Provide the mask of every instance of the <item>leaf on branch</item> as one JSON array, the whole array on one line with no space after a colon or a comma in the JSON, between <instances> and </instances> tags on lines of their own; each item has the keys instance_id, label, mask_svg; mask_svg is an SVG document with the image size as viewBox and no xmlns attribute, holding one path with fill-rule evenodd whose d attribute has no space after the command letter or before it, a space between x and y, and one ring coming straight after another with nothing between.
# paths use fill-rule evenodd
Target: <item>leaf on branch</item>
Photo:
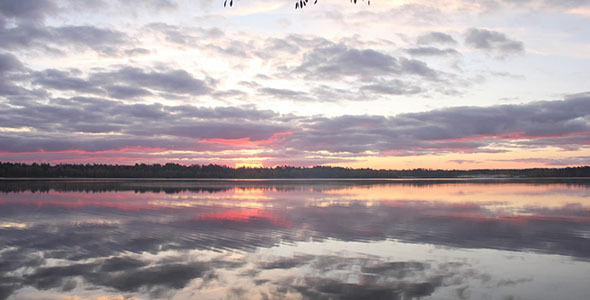
<instances>
[{"instance_id":1,"label":"leaf on branch","mask_svg":"<svg viewBox=\"0 0 590 300\"><path fill-rule=\"evenodd\" d=\"M310 1L308 0L296 0L295 3L295 9L301 9L305 6L307 6L307 3ZM233 5L233 0L230 0L229 5L231 8ZM357 4L357 0L350 0L351 3ZM227 1L229 0L224 0L224 7L228 6L227 5ZM371 4L371 0L367 0L367 4L369 5ZM314 5L317 4L318 0L314 0ZM363 2L366 0L362 0Z\"/></svg>"}]
</instances>

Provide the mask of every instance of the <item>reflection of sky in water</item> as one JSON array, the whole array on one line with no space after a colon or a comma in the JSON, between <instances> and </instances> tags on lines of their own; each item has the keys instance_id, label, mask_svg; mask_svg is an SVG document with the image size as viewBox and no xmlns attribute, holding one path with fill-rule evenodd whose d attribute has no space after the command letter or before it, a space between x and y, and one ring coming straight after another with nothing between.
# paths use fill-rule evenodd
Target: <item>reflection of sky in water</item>
<instances>
[{"instance_id":1,"label":"reflection of sky in water","mask_svg":"<svg viewBox=\"0 0 590 300\"><path fill-rule=\"evenodd\" d=\"M352 181L307 182L303 181L203 182L63 182L3 182L0 198L0 299L112 299L154 298L175 299L451 299L584 299L590 291L590 186L584 180L567 183L528 182L510 183L454 182L383 183Z\"/></svg>"}]
</instances>

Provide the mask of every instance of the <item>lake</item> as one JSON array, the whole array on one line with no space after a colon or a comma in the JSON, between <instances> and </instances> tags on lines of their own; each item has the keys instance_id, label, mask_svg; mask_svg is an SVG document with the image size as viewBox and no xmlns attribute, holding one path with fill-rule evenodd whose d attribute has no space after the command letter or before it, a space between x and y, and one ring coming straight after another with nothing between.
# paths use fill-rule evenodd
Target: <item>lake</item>
<instances>
[{"instance_id":1,"label":"lake","mask_svg":"<svg viewBox=\"0 0 590 300\"><path fill-rule=\"evenodd\" d=\"M0 180L0 299L291 299L590 299L590 181L581 179L499 180L50 180Z\"/></svg>"}]
</instances>

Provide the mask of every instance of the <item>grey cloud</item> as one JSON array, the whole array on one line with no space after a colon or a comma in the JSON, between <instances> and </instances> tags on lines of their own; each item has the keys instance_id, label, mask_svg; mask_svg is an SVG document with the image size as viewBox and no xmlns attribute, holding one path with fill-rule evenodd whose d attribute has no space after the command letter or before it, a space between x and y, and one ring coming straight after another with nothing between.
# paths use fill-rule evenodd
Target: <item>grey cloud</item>
<instances>
[{"instance_id":1,"label":"grey cloud","mask_svg":"<svg viewBox=\"0 0 590 300\"><path fill-rule=\"evenodd\" d=\"M235 89L229 89L231 90L226 90L216 91L211 94L214 97L222 98L233 97L244 97L249 95L248 93L241 90Z\"/></svg>"},{"instance_id":2,"label":"grey cloud","mask_svg":"<svg viewBox=\"0 0 590 300\"><path fill-rule=\"evenodd\" d=\"M590 156L577 156L571 157L558 159L552 158L527 158L523 159L503 160L495 160L498 161L521 162L530 162L541 163L550 166L576 165L587 165L590 161Z\"/></svg>"},{"instance_id":3,"label":"grey cloud","mask_svg":"<svg viewBox=\"0 0 590 300\"><path fill-rule=\"evenodd\" d=\"M126 50L125 49L124 53L129 56L133 56L144 55L150 54L151 52L150 50L143 48L134 48Z\"/></svg>"},{"instance_id":4,"label":"grey cloud","mask_svg":"<svg viewBox=\"0 0 590 300\"><path fill-rule=\"evenodd\" d=\"M147 24L146 29L163 35L166 41L187 46L192 46L197 47L206 40L216 40L226 35L220 28L203 28L183 27L160 23Z\"/></svg>"},{"instance_id":5,"label":"grey cloud","mask_svg":"<svg viewBox=\"0 0 590 300\"><path fill-rule=\"evenodd\" d=\"M34 73L32 77L32 83L44 86L44 87L59 90L68 90L85 93L98 94L102 94L103 91L90 82L73 76L68 72L52 69L48 69L43 71Z\"/></svg>"},{"instance_id":6,"label":"grey cloud","mask_svg":"<svg viewBox=\"0 0 590 300\"><path fill-rule=\"evenodd\" d=\"M139 97L153 95L149 90L132 86L112 85L109 86L105 87L110 97L120 99L126 99L135 98Z\"/></svg>"},{"instance_id":7,"label":"grey cloud","mask_svg":"<svg viewBox=\"0 0 590 300\"><path fill-rule=\"evenodd\" d=\"M287 258L276 259L278 260L267 261L259 263L259 268L264 270L279 269L289 269L301 266L307 263L314 258L312 257L314 256L301 255Z\"/></svg>"},{"instance_id":8,"label":"grey cloud","mask_svg":"<svg viewBox=\"0 0 590 300\"><path fill-rule=\"evenodd\" d=\"M524 52L524 46L522 42L510 39L502 33L484 29L471 28L467 31L465 41L466 44L475 48L488 51L498 52L505 55L520 53Z\"/></svg>"},{"instance_id":9,"label":"grey cloud","mask_svg":"<svg viewBox=\"0 0 590 300\"><path fill-rule=\"evenodd\" d=\"M56 41L79 46L87 47L99 53L110 55L117 55L119 52L119 47L128 43L129 36L121 32L108 29L103 29L92 26L65 26L63 27L49 28L50 36L47 38L56 39L50 42Z\"/></svg>"},{"instance_id":10,"label":"grey cloud","mask_svg":"<svg viewBox=\"0 0 590 300\"><path fill-rule=\"evenodd\" d=\"M212 49L225 55L233 56L244 59L247 59L251 57L250 53L252 48L252 45L246 42L241 41L237 40L231 40L221 44L217 43L209 44L207 48Z\"/></svg>"},{"instance_id":11,"label":"grey cloud","mask_svg":"<svg viewBox=\"0 0 590 300\"><path fill-rule=\"evenodd\" d=\"M324 79L335 79L341 76L352 75L366 75L373 74L378 75L393 72L398 66L395 58L370 49L364 50L350 49L342 45L335 45L331 47L315 49L305 55L302 64L294 71L299 72L305 72L309 76L324 77Z\"/></svg>"},{"instance_id":12,"label":"grey cloud","mask_svg":"<svg viewBox=\"0 0 590 300\"><path fill-rule=\"evenodd\" d=\"M550 7L565 8L572 8L586 5L590 4L590 0L541 0L537 1L533 0L503 0L503 2L515 4L541 3L545 5Z\"/></svg>"},{"instance_id":13,"label":"grey cloud","mask_svg":"<svg viewBox=\"0 0 590 300\"><path fill-rule=\"evenodd\" d=\"M371 100L368 98L363 96L363 94L356 91L350 89L338 88L324 84L320 84L311 89L311 93L320 101L330 102L334 102L344 100Z\"/></svg>"},{"instance_id":14,"label":"grey cloud","mask_svg":"<svg viewBox=\"0 0 590 300\"><path fill-rule=\"evenodd\" d=\"M21 62L13 55L9 53L0 53L0 76L1 76L5 73L22 70L24 68Z\"/></svg>"},{"instance_id":15,"label":"grey cloud","mask_svg":"<svg viewBox=\"0 0 590 300\"><path fill-rule=\"evenodd\" d=\"M588 0L561 0L563 1L557 0L545 0L544 2L553 6L558 6L573 7L577 7L586 5L590 5L590 1Z\"/></svg>"},{"instance_id":16,"label":"grey cloud","mask_svg":"<svg viewBox=\"0 0 590 300\"><path fill-rule=\"evenodd\" d=\"M309 97L306 92L297 91L289 89L271 88L261 88L257 90L263 94L264 94L275 97L281 99L295 99L304 100L309 99Z\"/></svg>"},{"instance_id":17,"label":"grey cloud","mask_svg":"<svg viewBox=\"0 0 590 300\"><path fill-rule=\"evenodd\" d=\"M453 45L457 44L457 41L450 35L445 33L439 32L432 32L422 35L417 38L417 43L420 44L448 44Z\"/></svg>"},{"instance_id":18,"label":"grey cloud","mask_svg":"<svg viewBox=\"0 0 590 300\"><path fill-rule=\"evenodd\" d=\"M441 49L433 47L419 47L415 48L409 48L404 50L410 54L410 55L419 56L434 56L455 55L459 55L459 52L457 50L449 48L443 49Z\"/></svg>"},{"instance_id":19,"label":"grey cloud","mask_svg":"<svg viewBox=\"0 0 590 300\"><path fill-rule=\"evenodd\" d=\"M294 34L290 34L285 37L281 38L270 37L265 40L262 46L254 51L255 55L261 58L266 59L277 57L281 55L292 55L290 56L298 55L301 51L310 49L334 46L334 43L326 39L318 37L308 37Z\"/></svg>"},{"instance_id":20,"label":"grey cloud","mask_svg":"<svg viewBox=\"0 0 590 300\"><path fill-rule=\"evenodd\" d=\"M164 70L150 71L133 67L123 67L110 72L100 72L92 73L86 78L81 78L77 72L69 72L51 69L32 73L30 80L34 84L49 89L74 91L80 93L99 95L103 95L107 94L111 97L119 99L129 99L152 95L152 91L157 92L163 92L171 94L188 94L196 96L208 93L212 91L211 85L214 81L209 78L202 80L195 78L189 73L184 70L179 69L173 70Z\"/></svg>"},{"instance_id":21,"label":"grey cloud","mask_svg":"<svg viewBox=\"0 0 590 300\"><path fill-rule=\"evenodd\" d=\"M38 97L38 93L26 89L16 84L20 81L20 77L27 72L26 68L22 64L15 56L9 53L0 53L0 95L11 96L18 98L18 96L26 96L30 94L36 94Z\"/></svg>"},{"instance_id":22,"label":"grey cloud","mask_svg":"<svg viewBox=\"0 0 590 300\"><path fill-rule=\"evenodd\" d=\"M36 47L51 50L45 43L49 38L50 34L46 29L35 25L27 24L22 24L13 28L8 28L5 26L0 26L0 48L12 50L19 48L25 48Z\"/></svg>"},{"instance_id":23,"label":"grey cloud","mask_svg":"<svg viewBox=\"0 0 590 300\"><path fill-rule=\"evenodd\" d=\"M458 164L469 163L473 164L476 163L481 163L481 162L473 160L450 160L450 162L453 162Z\"/></svg>"},{"instance_id":24,"label":"grey cloud","mask_svg":"<svg viewBox=\"0 0 590 300\"><path fill-rule=\"evenodd\" d=\"M401 58L399 60L401 69L404 73L422 76L422 77L432 79L436 79L440 73L430 68L425 62L413 59Z\"/></svg>"},{"instance_id":25,"label":"grey cloud","mask_svg":"<svg viewBox=\"0 0 590 300\"><path fill-rule=\"evenodd\" d=\"M310 37L294 34L289 34L286 38L290 44L294 44L299 46L299 47L308 49L321 48L330 47L335 44L331 41L321 37ZM273 43L271 39L271 44Z\"/></svg>"},{"instance_id":26,"label":"grey cloud","mask_svg":"<svg viewBox=\"0 0 590 300\"><path fill-rule=\"evenodd\" d=\"M47 14L57 10L54 2L50 0L45 0L41 1L35 0L2 0L0 3L0 14L7 18L15 18L20 21L30 21L35 22L39 21Z\"/></svg>"},{"instance_id":27,"label":"grey cloud","mask_svg":"<svg viewBox=\"0 0 590 300\"><path fill-rule=\"evenodd\" d=\"M560 147L568 150L577 149L586 144L587 136L579 133L590 132L590 100L587 96L561 101L536 102L520 105L503 105L488 107L457 107L419 113L401 114L394 117L366 116L345 116L330 118L311 118L305 120L304 130L295 132L286 143L295 149L320 150L335 152L393 151L391 155L407 155L451 151L487 151L482 148L491 144L500 144L504 142L522 147L549 145Z\"/></svg>"},{"instance_id":28,"label":"grey cloud","mask_svg":"<svg viewBox=\"0 0 590 300\"><path fill-rule=\"evenodd\" d=\"M421 262L415 262L396 261L392 262L387 262L363 266L361 272L366 273L384 275L399 278L414 276L430 268L429 264Z\"/></svg>"},{"instance_id":29,"label":"grey cloud","mask_svg":"<svg viewBox=\"0 0 590 300\"><path fill-rule=\"evenodd\" d=\"M130 45L130 38L125 34L119 31L88 26L74 26L52 27L46 27L33 24L21 24L17 26L9 28L5 26L0 26L0 48L12 50L17 49L25 50L38 49L52 53L62 54L72 48L80 48L93 50L103 55L119 55L123 53L121 48Z\"/></svg>"},{"instance_id":30,"label":"grey cloud","mask_svg":"<svg viewBox=\"0 0 590 300\"><path fill-rule=\"evenodd\" d=\"M73 12L82 10L95 12L105 14L111 14L124 13L128 16L143 13L157 13L163 10L172 10L178 7L176 0L146 0L138 3L134 2L119 0L87 0L83 1L73 0L66 0L59 3L63 5L61 8L67 9Z\"/></svg>"},{"instance_id":31,"label":"grey cloud","mask_svg":"<svg viewBox=\"0 0 590 300\"><path fill-rule=\"evenodd\" d=\"M422 88L397 80L393 80L388 82L378 83L363 86L359 89L362 91L366 91L377 94L394 95L407 95L416 94L422 92Z\"/></svg>"},{"instance_id":32,"label":"grey cloud","mask_svg":"<svg viewBox=\"0 0 590 300\"><path fill-rule=\"evenodd\" d=\"M268 165L282 166L281 165L295 166L310 167L327 164L346 163L359 162L356 160L348 158L336 157L316 157L310 158L301 156L301 153L297 153L296 151L290 156L287 154L281 155L277 155L274 153L268 153L267 156L271 158L265 161ZM314 153L310 151L309 154L314 155Z\"/></svg>"},{"instance_id":33,"label":"grey cloud","mask_svg":"<svg viewBox=\"0 0 590 300\"><path fill-rule=\"evenodd\" d=\"M376 116L303 117L291 115L283 115L250 107L228 107L206 108L187 105L173 106L158 104L128 104L106 99L83 97L51 99L48 103L31 103L16 107L6 107L0 118L0 127L31 128L32 132L3 132L0 136L2 151L21 152L45 150L50 151L74 149L92 151L119 149L130 147L161 148L182 150L233 149L241 146L203 141L207 139L246 139L266 142L262 146L290 153L286 160L304 162L310 154L317 156L318 151L327 151L331 155L322 155L324 160L336 161L349 159L348 155L357 155L366 151L377 152L381 155L415 155L450 152L496 152L488 146L535 148L553 146L568 150L574 150L586 146L590 129L590 100L586 94L572 95L563 101L545 101L516 105L500 105L488 107L456 107L417 113L408 113L390 117ZM411 94L419 91L406 82L384 81L361 88L361 92L375 94ZM70 135L77 132L106 133L104 136L81 136L74 140ZM272 136L282 132L287 134L269 142Z\"/></svg>"},{"instance_id":34,"label":"grey cloud","mask_svg":"<svg viewBox=\"0 0 590 300\"><path fill-rule=\"evenodd\" d=\"M0 141L2 142L4 151L15 152L33 152L42 150L47 151L46 160L57 160L64 159L64 155L50 152L57 151L73 150L73 152L64 154L69 159L73 159L75 156L90 159L95 159L99 157L106 158L112 161L118 157L124 156L130 158L134 158L140 161L148 161L152 155L148 155L139 153L123 153L117 150L138 147L140 152L149 149L166 149L200 151L215 151L226 150L231 147L227 147L216 145L205 145L197 143L192 140L184 140L174 136L154 137L149 137L135 136L127 134L120 135L106 139L102 136L95 137L78 135L78 140L72 140L72 134L46 134L45 137L39 137L34 135L22 134L21 137L17 137L5 135L0 135ZM116 131L121 128L107 126L99 128L93 127L89 128L85 127L91 125L80 125L72 130L78 131L87 130L86 132L106 133L107 134L111 131ZM178 157L188 159L194 158L194 155L190 155L174 154ZM164 154L161 158L168 159L172 159Z\"/></svg>"},{"instance_id":35,"label":"grey cloud","mask_svg":"<svg viewBox=\"0 0 590 300\"><path fill-rule=\"evenodd\" d=\"M191 74L183 70L172 70L147 72L143 69L132 67L125 67L116 71L110 72L95 73L90 76L90 80L101 83L109 83L113 82L130 84L138 88L147 88L172 93L199 95L205 94L211 91L208 83L203 80L194 78Z\"/></svg>"},{"instance_id":36,"label":"grey cloud","mask_svg":"<svg viewBox=\"0 0 590 300\"><path fill-rule=\"evenodd\" d=\"M178 106L173 106L166 108L177 117L190 118L200 118L208 120L212 119L225 120L238 120L243 119L261 121L265 120L272 121L278 116L275 112L268 110L260 110L250 106L240 107L215 107L213 108L197 107L189 105L180 105Z\"/></svg>"},{"instance_id":37,"label":"grey cloud","mask_svg":"<svg viewBox=\"0 0 590 300\"><path fill-rule=\"evenodd\" d=\"M428 79L437 79L439 72L430 68L425 62L413 59L409 59L402 57L398 59L392 56L370 49L361 50L350 48L340 44L334 44L328 47L315 48L305 53L303 60L300 66L293 70L297 73L303 73L307 78L326 80L334 80L346 76L357 76L363 79L368 78L374 78L378 76L389 76L412 75L421 76Z\"/></svg>"},{"instance_id":38,"label":"grey cloud","mask_svg":"<svg viewBox=\"0 0 590 300\"><path fill-rule=\"evenodd\" d=\"M267 213L294 223L289 228L266 220L251 218L248 222L208 219L195 219L193 215L219 212L224 213L225 208L199 206L174 209L166 206L159 209L154 206L146 216L144 211L113 207L108 203L103 207L95 202L67 211L59 209L59 203L43 206L42 217L36 222L46 222L73 214L86 215L90 213L100 214L106 219L120 219L123 215L125 221L111 226L81 226L72 227L70 223L58 224L50 228L42 225L21 229L4 230L0 238L6 247L28 247L25 255L18 256L14 253L6 257L20 257L18 263L11 263L9 270L25 263L36 266L43 262L38 256L44 251L43 258L59 258L71 260L83 260L128 252L138 253L172 249L251 249L255 247L269 247L281 241L286 242L306 240L312 236L317 239L331 238L346 241L377 241L393 238L408 242L425 243L467 248L505 249L515 251L529 251L533 249L539 252L568 255L584 258L590 257L590 247L579 247L585 238L576 234L588 226L583 219L586 213L576 206L541 210L530 209L526 212L532 216L560 216L560 219L550 218L538 219L536 224L516 223L500 218L495 218L496 213L480 205L457 207L451 204L409 203L402 201L397 206L333 205L324 207L306 206L301 201L282 199L271 200L280 207ZM420 276L420 272L427 269L427 265L410 262L388 262L390 263L364 265L364 273L394 277L405 276ZM310 190L296 182L286 183L282 182L214 183L174 182L178 189L183 186L207 188L263 187L281 190ZM28 195L26 199L19 199L3 202L0 214L13 217L17 215L28 216L38 210L37 202ZM315 262L308 256L301 255L288 259L271 260L258 264L263 269L285 269L311 262L320 270L323 265L331 266L329 262ZM121 269L143 268L147 263L128 258L107 263L105 269L117 272ZM105 187L94 183L78 183L77 191L104 191ZM322 183L315 192L345 189L351 185L338 183L326 186ZM148 189L139 191L160 193L159 185L173 189L168 183L151 183ZM486 223L470 218L457 218L457 214L489 216ZM137 235L133 238L117 234L123 230L133 230ZM140 205L146 200L129 199L128 203L132 209L134 204ZM130 182L111 183L123 185L125 190L134 189ZM410 186L414 184L431 185L437 182L420 182L416 183L395 183ZM73 270L53 269L61 274L72 274ZM306 234L292 234L302 229L306 228ZM172 237L167 234L173 229L177 234ZM554 240L556 244L546 244L546 240ZM369 183L380 187L384 183ZM169 215L174 214L175 220L170 220ZM69 205L67 199L62 205ZM192 238L183 239L185 235Z\"/></svg>"},{"instance_id":39,"label":"grey cloud","mask_svg":"<svg viewBox=\"0 0 590 300\"><path fill-rule=\"evenodd\" d=\"M32 286L40 290L44 290L59 287L64 283L64 279L69 277L80 276L92 272L93 266L89 264L76 264L68 266L61 266L41 268L36 269L35 273L25 276L23 284Z\"/></svg>"},{"instance_id":40,"label":"grey cloud","mask_svg":"<svg viewBox=\"0 0 590 300\"><path fill-rule=\"evenodd\" d=\"M180 289L184 287L193 279L203 277L210 271L210 266L205 263L201 263L197 262L189 263L182 262L134 269L131 271L120 273L95 273L85 274L84 278L89 282L95 285L115 288L120 291L129 292L137 291L141 288L145 288L152 290L157 288L176 289Z\"/></svg>"},{"instance_id":41,"label":"grey cloud","mask_svg":"<svg viewBox=\"0 0 590 300\"><path fill-rule=\"evenodd\" d=\"M293 41L294 35L293 37L284 39L276 38L270 38L265 41L265 45L264 50L259 56L264 57L267 52L273 53L280 52L285 52L290 54L294 54L298 53L301 48L298 43Z\"/></svg>"},{"instance_id":42,"label":"grey cloud","mask_svg":"<svg viewBox=\"0 0 590 300\"><path fill-rule=\"evenodd\" d=\"M149 148L197 149L214 149L219 148L208 144L200 144L193 139L221 138L230 139L250 138L255 141L269 138L275 133L287 130L290 117L280 118L274 112L247 108L230 107L208 108L200 108L192 106L164 106L160 104L125 104L118 101L85 97L51 99L48 104L35 103L19 108L7 108L4 114L0 116L0 127L30 127L36 130L31 133L22 132L17 134L5 133L0 135L4 151L56 151L71 149L98 151L138 146ZM103 136L88 136L72 139L71 134L76 132L99 133L118 133L107 138ZM188 139L177 139L183 137Z\"/></svg>"},{"instance_id":43,"label":"grey cloud","mask_svg":"<svg viewBox=\"0 0 590 300\"><path fill-rule=\"evenodd\" d=\"M374 299L378 300L383 299L401 299L423 297L431 295L440 285L440 279L434 282L402 283L390 285L375 285L348 283L333 279L317 278L305 278L305 284L302 286L296 285L290 286L300 293L304 298L315 299L351 299Z\"/></svg>"},{"instance_id":44,"label":"grey cloud","mask_svg":"<svg viewBox=\"0 0 590 300\"><path fill-rule=\"evenodd\" d=\"M206 276L212 271L208 263L202 262L195 262L169 263L158 265L151 265L147 262L128 257L114 257L101 262L81 263L61 266L37 268L33 273L24 276L22 284L29 285L41 290L45 290L60 287L64 290L72 287L70 279L76 277L82 277L88 284L111 288L125 292L136 292L141 289L153 292L172 289L180 289L186 286L190 280Z\"/></svg>"},{"instance_id":45,"label":"grey cloud","mask_svg":"<svg viewBox=\"0 0 590 300\"><path fill-rule=\"evenodd\" d=\"M393 260L372 256L300 255L270 258L250 264L224 257L216 257L203 261L196 260L184 251L205 250L218 250L232 253L276 246L280 243L327 239L341 241L381 241L394 239L402 242L457 247L465 249L493 249L566 255L585 261L590 255L590 249L580 233L588 231L587 211L579 204L548 208L528 207L523 212L524 218L531 217L530 222L518 222L497 216L499 212L484 205L456 205L440 202L398 201L388 205L358 203L354 205L331 204L326 206L309 205L309 199L319 196L331 198L329 191L344 191L354 187L431 187L438 184L448 185L450 181L385 182L296 182L262 181L235 182L182 181L107 181L72 181L21 183L12 181L8 184L20 191L36 192L7 194L0 205L0 216L8 220L17 219L32 225L24 228L1 228L0 233L0 297L7 298L18 289L30 286L40 289L73 289L73 279L83 282L84 288L113 290L131 293L148 293L155 298L165 298L166 293L182 289L195 279L201 279L207 283L225 270L248 266L256 269L241 276L249 276L261 284L265 278L257 276L267 270L275 270L271 279L265 282L269 287L298 293L305 297L329 297L334 299L396 297L418 298L430 295L439 289L452 289L463 284L465 280L481 280L486 286L495 287L520 282L519 278L491 278L464 262ZM232 209L208 204L178 208L153 204L151 195L163 200L176 199L162 193L184 192L201 199L197 194L242 189L259 188L277 193L298 191L295 198L278 195L267 202L272 209L265 212L289 223L287 227L265 218L250 218L244 221L217 220L200 216L222 214ZM282 276L277 271L292 268L312 270L307 276ZM89 215L118 222L103 224L80 224L72 221L86 220ZM130 191L124 204L112 199L112 194L104 191ZM335 270L361 279L354 283L328 274ZM567 190L586 197L588 184L583 182L575 189ZM68 197L75 192L90 193L79 197ZM49 264L49 259L60 259L60 265ZM167 258L157 260L162 250ZM15 270L21 270L20 276L11 276ZM46 191L66 191L65 195ZM169 256L177 250L180 256ZM467 184L464 180L452 184ZM474 215L481 218L460 217Z\"/></svg>"},{"instance_id":46,"label":"grey cloud","mask_svg":"<svg viewBox=\"0 0 590 300\"><path fill-rule=\"evenodd\" d=\"M162 104L143 104L134 104L130 105L122 106L118 109L123 115L127 115L141 119L152 120L156 120L168 116L168 113L165 112L163 108L164 108Z\"/></svg>"},{"instance_id":47,"label":"grey cloud","mask_svg":"<svg viewBox=\"0 0 590 300\"><path fill-rule=\"evenodd\" d=\"M254 141L268 139L275 133L283 131L287 129L284 125L271 125L244 121L240 124L237 124L229 122L206 122L190 124L184 124L174 125L160 132L163 133L175 136L195 138L206 139L220 138L225 139L232 139L249 138Z\"/></svg>"},{"instance_id":48,"label":"grey cloud","mask_svg":"<svg viewBox=\"0 0 590 300\"><path fill-rule=\"evenodd\" d=\"M148 1L144 1L144 3L145 3L152 6L153 8L158 9L172 9L177 7L177 3L173 0L150 0ZM119 1L121 2L131 6L136 5L125 1Z\"/></svg>"},{"instance_id":49,"label":"grey cloud","mask_svg":"<svg viewBox=\"0 0 590 300\"><path fill-rule=\"evenodd\" d=\"M324 255L306 258L304 269L313 269L318 276L307 276L292 278L276 278L273 283L278 285L278 291L286 292L285 287L290 291L295 291L307 299L416 299L431 295L435 290L459 286L469 277L480 276L487 276L468 269L469 265L462 263L431 263L408 261L386 261L376 257L345 257ZM328 276L336 269L349 275L341 277ZM351 275L360 280L351 282L343 278L350 278ZM360 266L360 273L353 271Z\"/></svg>"},{"instance_id":50,"label":"grey cloud","mask_svg":"<svg viewBox=\"0 0 590 300\"><path fill-rule=\"evenodd\" d=\"M323 17L330 19L343 25L343 27L360 26L365 22L371 22L375 20L394 20L398 23L415 27L427 27L440 26L441 22L447 21L446 17L440 8L436 5L432 5L429 3L418 4L420 3L413 2L400 5L382 12L373 12L370 10L360 11L346 17L343 13L333 10L325 13Z\"/></svg>"}]
</instances>

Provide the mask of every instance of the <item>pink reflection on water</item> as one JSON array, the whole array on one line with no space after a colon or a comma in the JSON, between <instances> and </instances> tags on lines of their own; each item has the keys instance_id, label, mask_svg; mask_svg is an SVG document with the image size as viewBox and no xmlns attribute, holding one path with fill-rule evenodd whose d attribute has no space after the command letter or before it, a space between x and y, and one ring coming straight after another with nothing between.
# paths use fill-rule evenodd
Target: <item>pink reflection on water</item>
<instances>
[{"instance_id":1,"label":"pink reflection on water","mask_svg":"<svg viewBox=\"0 0 590 300\"><path fill-rule=\"evenodd\" d=\"M13 205L31 206L41 209L48 207L62 207L70 209L98 208L102 207L124 211L132 211L155 210L164 211L205 209L206 214L199 214L199 220L223 220L239 222L247 222L251 220L267 220L276 225L283 226L292 226L287 219L293 209L309 207L321 212L323 207L349 207L354 206L399 208L418 216L438 218L453 218L479 221L510 222L557 221L584 223L590 223L590 191L586 185L511 183L492 184L478 183L464 183L420 184L404 183L365 185L318 185L314 187L294 185L274 185L270 182L245 186L235 185L227 185L218 190L207 192L198 192L181 189L173 193L145 191L139 192L131 190L119 191L93 191L87 192L50 190L40 193L28 191L24 192L0 194L0 206ZM276 216L277 211L281 212L285 217Z\"/></svg>"},{"instance_id":2,"label":"pink reflection on water","mask_svg":"<svg viewBox=\"0 0 590 300\"><path fill-rule=\"evenodd\" d=\"M237 210L209 213L199 215L198 220L203 221L216 221L221 222L225 221L238 222L249 222L257 220L265 220L275 225L283 227L291 227L292 223L286 220L286 218L265 210L259 209L240 209L242 210Z\"/></svg>"}]
</instances>

